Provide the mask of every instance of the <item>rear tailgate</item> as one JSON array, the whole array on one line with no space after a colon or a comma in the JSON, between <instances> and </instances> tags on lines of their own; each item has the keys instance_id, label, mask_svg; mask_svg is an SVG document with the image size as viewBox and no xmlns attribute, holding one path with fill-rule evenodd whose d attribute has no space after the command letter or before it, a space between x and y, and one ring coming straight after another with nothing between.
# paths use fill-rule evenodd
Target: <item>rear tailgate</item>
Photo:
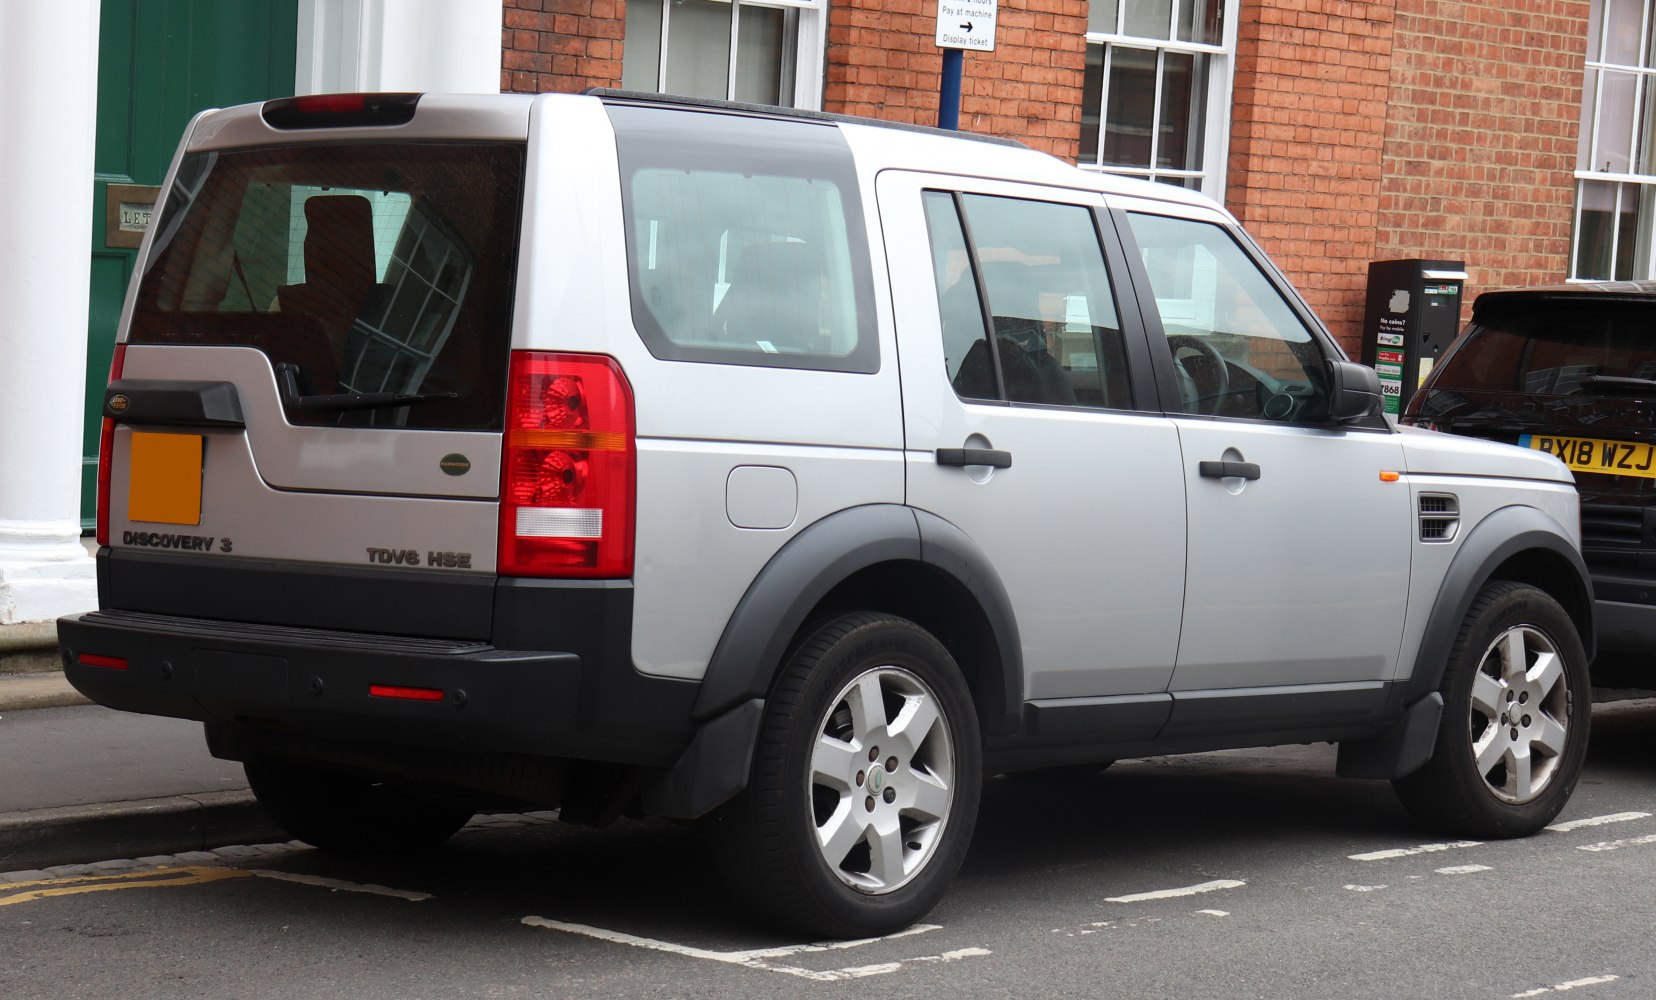
<instances>
[{"instance_id":1,"label":"rear tailgate","mask_svg":"<svg viewBox=\"0 0 1656 1000\"><path fill-rule=\"evenodd\" d=\"M273 129L253 107L207 117L195 132L213 139L183 154L129 307L118 377L106 394L106 416L113 418L104 605L170 613L223 617L321 627L406 628L410 611L373 613L405 581L445 575L466 592L485 593L495 567L501 438L525 156L526 114L481 116L496 137L452 139L457 109L439 103L398 128ZM410 634L487 636L487 606L472 600L466 623L416 620ZM287 580L275 609L255 579ZM211 586L159 587L193 578Z\"/></svg>"}]
</instances>

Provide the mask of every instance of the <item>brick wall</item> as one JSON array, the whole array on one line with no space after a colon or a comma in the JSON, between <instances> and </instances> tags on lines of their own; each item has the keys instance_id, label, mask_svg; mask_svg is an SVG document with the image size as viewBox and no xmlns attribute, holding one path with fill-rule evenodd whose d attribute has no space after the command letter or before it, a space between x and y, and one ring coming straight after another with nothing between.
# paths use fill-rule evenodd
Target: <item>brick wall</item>
<instances>
[{"instance_id":1,"label":"brick wall","mask_svg":"<svg viewBox=\"0 0 1656 1000\"><path fill-rule=\"evenodd\" d=\"M1386 122L1377 257L1458 259L1466 261L1470 277L1465 307L1476 293L1498 287L1557 282L1566 277L1573 217L1574 183L1589 9L1589 0L1529 0L1518 6L1508 0L1397 0L1391 100Z\"/></svg>"},{"instance_id":2,"label":"brick wall","mask_svg":"<svg viewBox=\"0 0 1656 1000\"><path fill-rule=\"evenodd\" d=\"M1227 204L1259 240L1346 347L1355 353L1362 316L1367 261L1375 258L1394 26L1393 0L1248 0L1240 5L1227 186Z\"/></svg>"},{"instance_id":3,"label":"brick wall","mask_svg":"<svg viewBox=\"0 0 1656 1000\"><path fill-rule=\"evenodd\" d=\"M1013 138L1072 161L1078 154L1085 51L1087 0L1002 0L998 8L996 51L965 53L960 127L965 130ZM931 0L834 0L830 7L823 108L829 111L925 125L936 124L942 59L935 43L935 3Z\"/></svg>"},{"instance_id":4,"label":"brick wall","mask_svg":"<svg viewBox=\"0 0 1656 1000\"><path fill-rule=\"evenodd\" d=\"M620 81L625 10L624 0L504 0L503 45L501 91L511 93L576 92L592 86L618 86Z\"/></svg>"}]
</instances>

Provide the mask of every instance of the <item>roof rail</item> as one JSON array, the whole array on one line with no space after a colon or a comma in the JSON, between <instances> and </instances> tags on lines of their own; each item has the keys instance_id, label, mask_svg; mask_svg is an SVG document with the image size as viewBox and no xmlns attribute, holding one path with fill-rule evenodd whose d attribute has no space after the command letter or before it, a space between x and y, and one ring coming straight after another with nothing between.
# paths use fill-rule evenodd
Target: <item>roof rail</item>
<instances>
[{"instance_id":1,"label":"roof rail","mask_svg":"<svg viewBox=\"0 0 1656 1000\"><path fill-rule=\"evenodd\" d=\"M827 124L852 124L970 140L1019 148L1029 148L1023 143L1013 139L945 129L922 125L817 111L712 99L596 87L583 90L583 94L596 97L606 103L651 106L690 108L718 113L775 119L809 121Z\"/></svg>"}]
</instances>

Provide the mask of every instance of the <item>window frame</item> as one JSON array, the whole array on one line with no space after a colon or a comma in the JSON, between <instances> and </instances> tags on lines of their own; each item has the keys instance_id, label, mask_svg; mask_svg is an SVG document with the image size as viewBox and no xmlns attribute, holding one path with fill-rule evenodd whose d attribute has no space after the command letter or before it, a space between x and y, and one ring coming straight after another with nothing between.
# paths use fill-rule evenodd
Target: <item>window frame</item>
<instances>
[{"instance_id":1,"label":"window frame","mask_svg":"<svg viewBox=\"0 0 1656 1000\"><path fill-rule=\"evenodd\" d=\"M1118 4L1116 31L1096 32L1089 29L1085 36L1086 47L1102 46L1097 142L1092 150L1081 149L1078 164L1082 169L1155 181L1170 180L1185 188L1188 181L1198 181L1197 190L1210 197L1223 200L1225 191L1240 0L1228 0L1221 22L1221 39L1218 45L1177 39L1179 19L1185 0L1171 0L1167 38L1156 38L1125 34L1126 2ZM1111 71L1114 53L1119 47L1155 53L1156 83L1152 99L1151 153L1149 167L1129 167L1102 163L1107 134ZM1157 167L1165 59L1167 53L1206 56L1209 60L1200 169Z\"/></svg>"},{"instance_id":2,"label":"window frame","mask_svg":"<svg viewBox=\"0 0 1656 1000\"><path fill-rule=\"evenodd\" d=\"M796 11L797 20L792 33L784 32L782 61L793 66L791 102L778 105L799 110L821 111L829 0L709 0L729 4L731 8L726 90L721 99L735 102L740 54L740 7L747 6ZM657 47L657 63L653 93L672 94L666 87L671 39L671 16L672 0L663 0Z\"/></svg>"},{"instance_id":3,"label":"window frame","mask_svg":"<svg viewBox=\"0 0 1656 1000\"><path fill-rule=\"evenodd\" d=\"M1656 128L1651 121L1656 115L1656 0L1591 0L1587 59L1585 63L1571 240L1567 274L1569 281L1640 280L1656 279ZM1601 136L1607 124L1604 116L1606 80L1625 76L1633 82L1628 134L1628 172L1594 168ZM1612 195L1607 253L1608 275L1583 275L1583 216L1590 186L1609 185ZM1637 47L1641 64L1610 62L1610 11L1620 4L1639 4L1640 26ZM1634 245L1628 271L1618 278L1618 266L1622 259L1621 208L1630 192L1641 200L1635 210ZM1641 160L1651 165L1647 171L1636 170Z\"/></svg>"}]
</instances>

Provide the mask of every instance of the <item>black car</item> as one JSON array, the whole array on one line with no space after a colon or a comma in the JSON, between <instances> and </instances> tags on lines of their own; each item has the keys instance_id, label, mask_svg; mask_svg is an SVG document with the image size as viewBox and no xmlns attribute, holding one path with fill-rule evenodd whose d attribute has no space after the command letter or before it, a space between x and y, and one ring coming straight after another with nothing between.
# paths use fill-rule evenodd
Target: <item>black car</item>
<instances>
[{"instance_id":1,"label":"black car","mask_svg":"<svg viewBox=\"0 0 1656 1000\"><path fill-rule=\"evenodd\" d=\"M1628 654L1656 653L1656 282L1619 282L1543 287L1484 293L1475 300L1471 322L1407 405L1405 423L1549 451L1574 471L1581 499L1582 547L1595 589L1601 662L1625 662Z\"/></svg>"}]
</instances>

